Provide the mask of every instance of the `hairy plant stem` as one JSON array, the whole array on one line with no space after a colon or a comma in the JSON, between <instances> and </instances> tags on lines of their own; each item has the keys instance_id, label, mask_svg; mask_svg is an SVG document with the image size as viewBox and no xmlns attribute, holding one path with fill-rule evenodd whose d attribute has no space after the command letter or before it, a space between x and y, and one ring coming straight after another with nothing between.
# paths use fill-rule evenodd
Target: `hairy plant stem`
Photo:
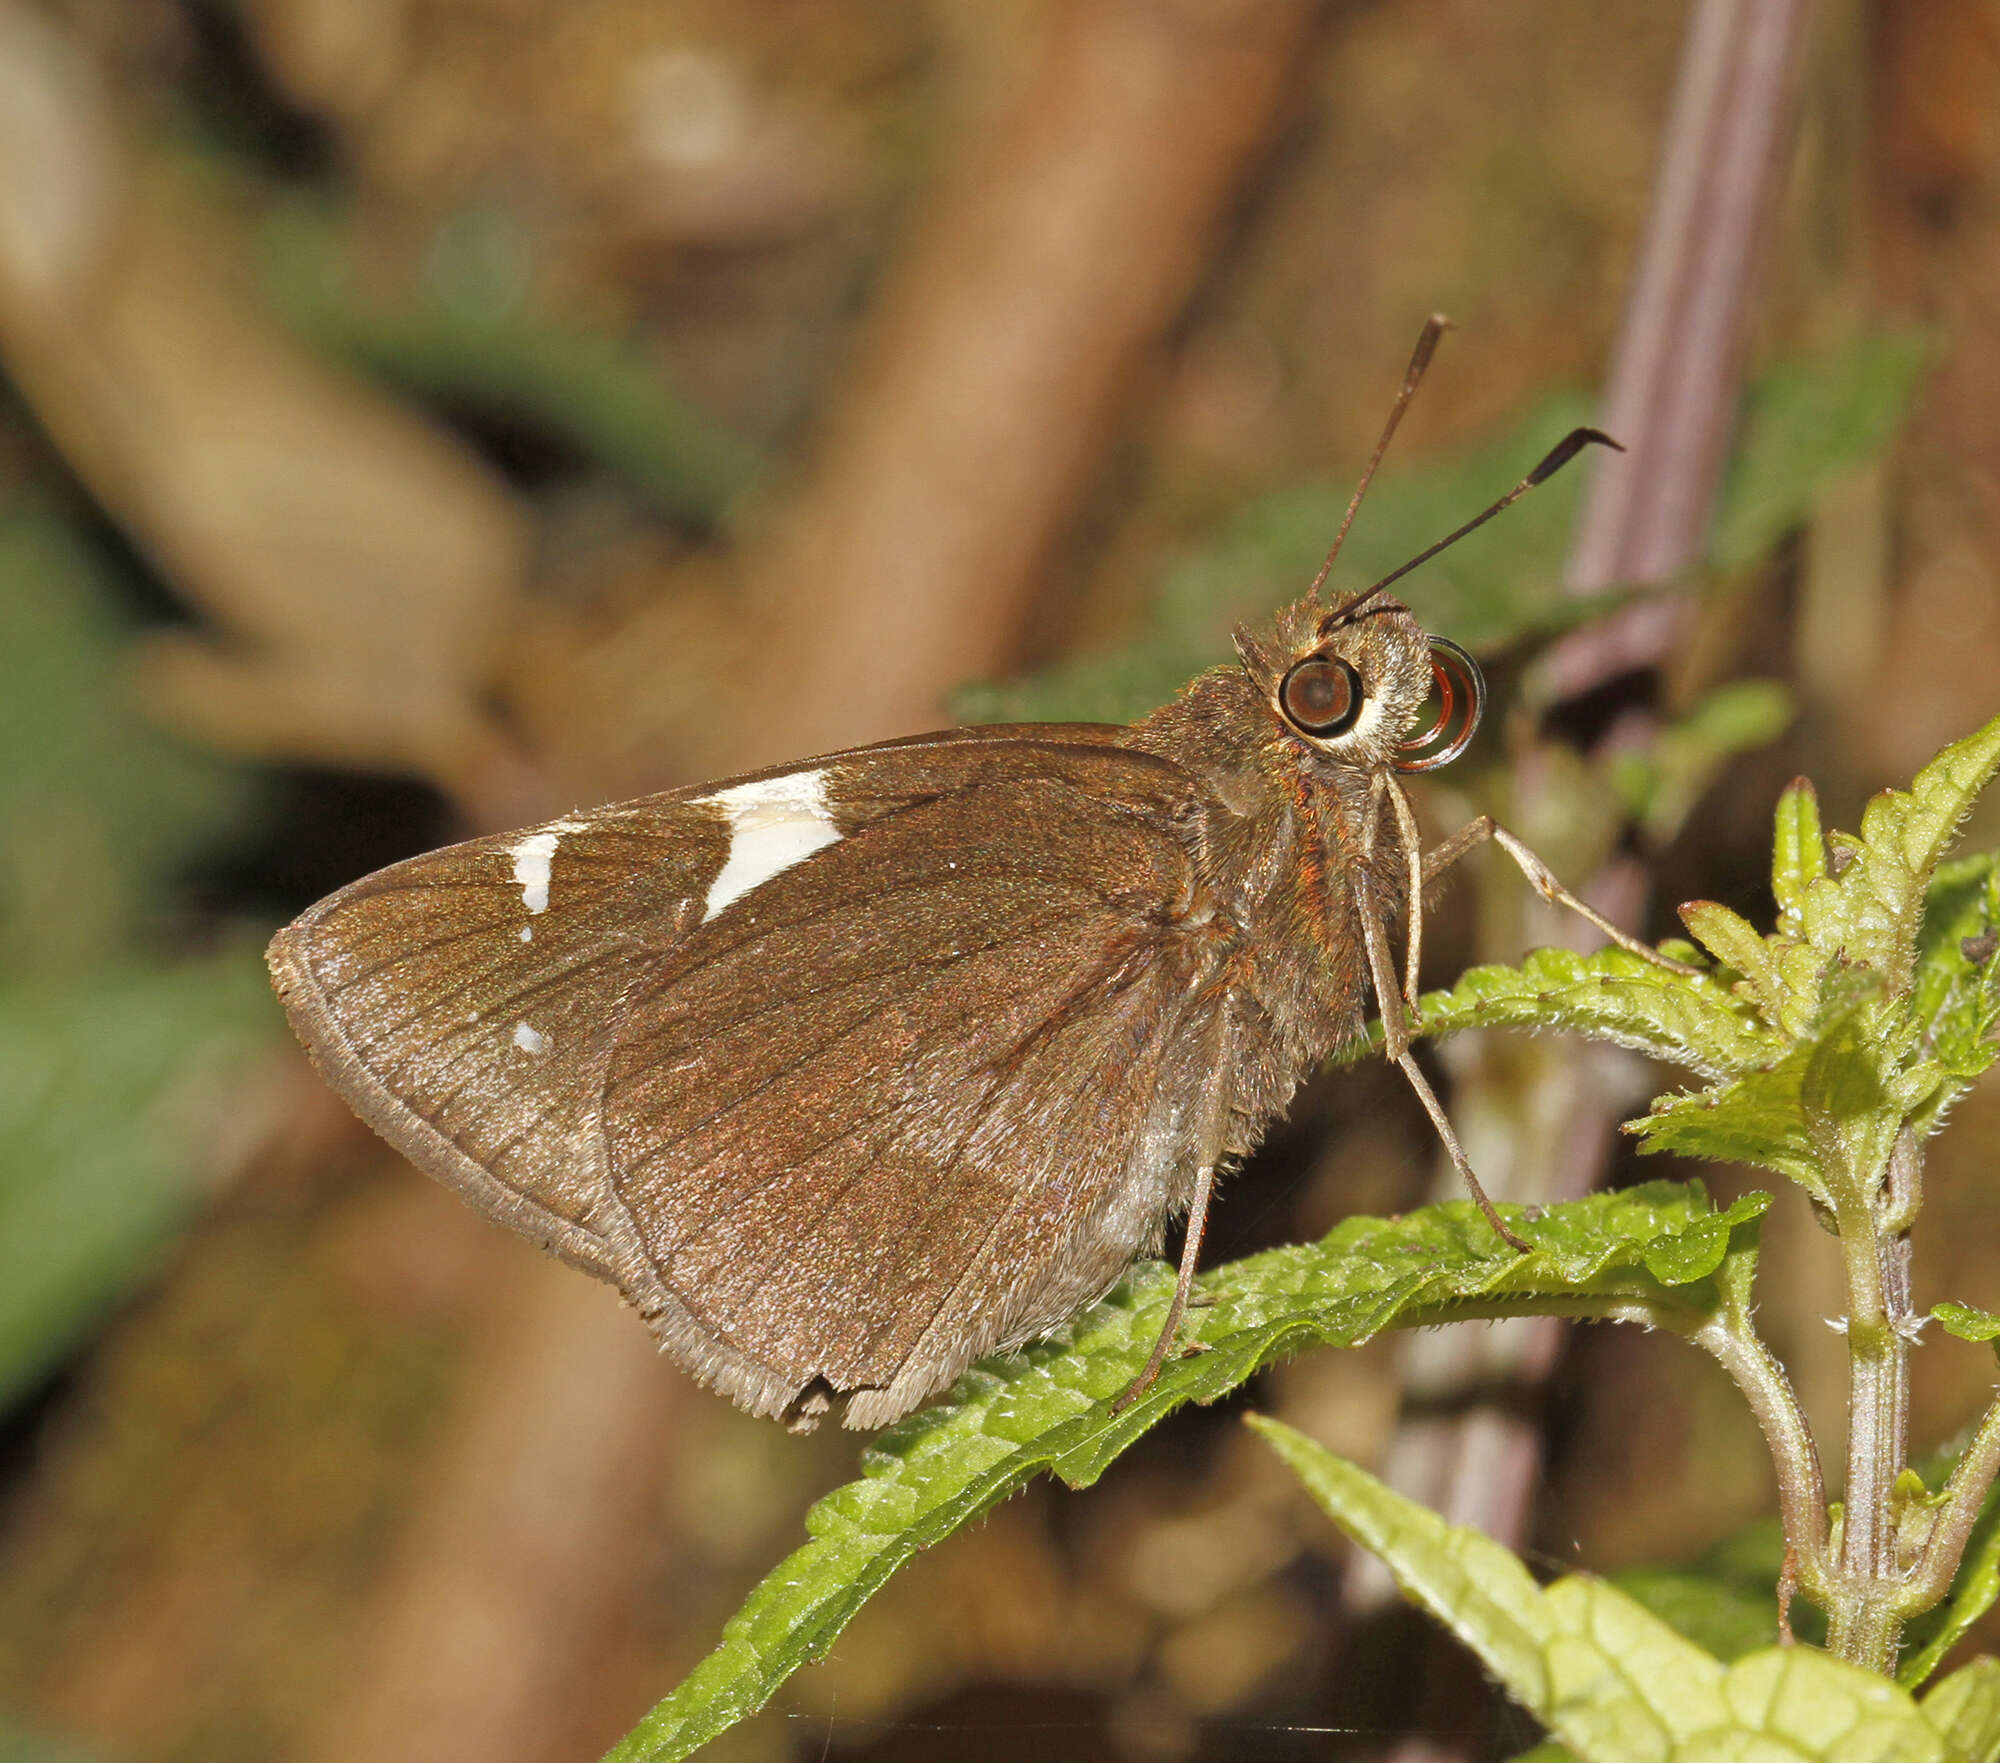
<instances>
[{"instance_id":1,"label":"hairy plant stem","mask_svg":"<svg viewBox=\"0 0 2000 1763\"><path fill-rule=\"evenodd\" d=\"M1827 1505L1818 1451L1786 1371L1751 1325L1746 1305L1728 1302L1687 1334L1689 1339L1712 1354L1741 1389L1764 1433L1778 1480L1781 1520L1788 1548L1788 1570L1796 1574L1797 1587L1813 1602L1829 1608L1836 1596L1836 1576L1830 1555Z\"/></svg>"},{"instance_id":2,"label":"hairy plant stem","mask_svg":"<svg viewBox=\"0 0 2000 1763\"><path fill-rule=\"evenodd\" d=\"M1844 1659L1885 1674L1893 1672L1905 1608L1903 1573L1897 1550L1896 1483L1907 1462L1908 1354L1916 1329L1911 1307L1909 1226L1916 1212L1921 1154L1915 1134L1906 1126L1896 1137L1878 1185L1850 1167L1829 1183L1846 1276L1848 1304L1845 1326L1850 1368L1848 1449L1840 1559L1829 1616L1828 1647Z\"/></svg>"},{"instance_id":3,"label":"hairy plant stem","mask_svg":"<svg viewBox=\"0 0 2000 1763\"><path fill-rule=\"evenodd\" d=\"M1956 1465L1919 1548L1905 1561L1899 1522L1899 1484L1908 1456L1908 1358L1920 1326L1911 1301L1911 1228L1921 1204L1922 1152L1917 1130L1905 1124L1878 1170L1829 1167L1827 1188L1847 1280L1848 1314L1842 1323L1850 1360L1849 1431L1843 1516L1836 1559L1818 1453L1787 1375L1752 1326L1747 1290L1726 1293L1722 1306L1683 1333L1715 1356L1745 1395L1761 1426L1776 1470L1787 1553L1785 1601L1794 1587L1829 1614L1828 1650L1884 1677L1894 1674L1903 1623L1939 1604L1949 1591L2000 1465L2000 1399L1987 1410ZM1656 1311L1652 1320L1673 1328L1673 1317Z\"/></svg>"},{"instance_id":4,"label":"hairy plant stem","mask_svg":"<svg viewBox=\"0 0 2000 1763\"><path fill-rule=\"evenodd\" d=\"M1903 1625L1947 1596L2000 1467L2000 1398L1989 1407L1960 1456L1921 1542L1907 1561L1901 1543L1898 1482L1907 1462L1909 1350L1919 1331L1911 1300L1909 1228L1921 1205L1921 1141L1907 1125L1896 1137L1871 1194L1850 1180L1828 1183L1848 1281L1849 1440L1843 1522L1835 1546L1819 1453L1786 1370L1754 1328L1747 1269L1714 1310L1699 1314L1631 1293L1535 1302L1532 1313L1571 1319L1634 1323L1679 1334L1713 1355L1743 1393L1763 1431L1775 1470L1787 1550L1781 1604L1797 1590L1828 1613L1828 1650L1882 1676L1894 1676ZM1518 1301L1490 1299L1460 1305L1454 1317L1469 1320L1525 1314Z\"/></svg>"},{"instance_id":5,"label":"hairy plant stem","mask_svg":"<svg viewBox=\"0 0 2000 1763\"><path fill-rule=\"evenodd\" d=\"M1896 1619L1905 1620L1934 1607L1944 1598L1956 1576L1973 1529L2000 1468L2000 1400L1987 1410L1955 1465L1921 1546L1908 1564L1897 1563ZM1883 1233L1883 1284L1899 1360L1904 1363L1921 1327L1910 1302L1908 1230L1921 1205L1922 1152L1915 1130L1905 1125L1892 1150L1879 1216ZM1907 1386L1896 1388L1890 1418L1898 1432L1902 1455L1907 1455Z\"/></svg>"}]
</instances>

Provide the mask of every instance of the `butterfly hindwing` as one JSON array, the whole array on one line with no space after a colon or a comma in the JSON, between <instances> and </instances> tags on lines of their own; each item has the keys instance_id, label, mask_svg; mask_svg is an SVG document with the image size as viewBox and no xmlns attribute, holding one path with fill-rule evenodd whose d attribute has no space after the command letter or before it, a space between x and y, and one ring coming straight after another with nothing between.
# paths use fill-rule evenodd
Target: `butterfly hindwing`
<instances>
[{"instance_id":1,"label":"butterfly hindwing","mask_svg":"<svg viewBox=\"0 0 2000 1763\"><path fill-rule=\"evenodd\" d=\"M1157 1237L1169 1203L1164 1170L1133 1208L1125 1170L1153 1115L1198 962L1170 912L1192 885L1186 854L1149 819L1052 777L982 784L907 810L764 885L734 926L726 918L692 939L635 1001L609 1073L604 1110L614 1181L664 1285L694 1323L688 1353L717 1342L744 1361L709 1372L752 1407L785 1407L808 1385L893 1392L855 1405L857 1425L894 1416L984 1351L1047 1329L1100 1291Z\"/></svg>"}]
</instances>

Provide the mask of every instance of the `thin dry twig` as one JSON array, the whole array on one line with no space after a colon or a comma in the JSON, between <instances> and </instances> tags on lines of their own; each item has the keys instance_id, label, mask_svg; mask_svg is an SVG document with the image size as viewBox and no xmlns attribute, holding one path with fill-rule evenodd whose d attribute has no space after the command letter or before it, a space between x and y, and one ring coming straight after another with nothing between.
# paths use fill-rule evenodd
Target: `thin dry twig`
<instances>
[{"instance_id":1,"label":"thin dry twig","mask_svg":"<svg viewBox=\"0 0 2000 1763\"><path fill-rule=\"evenodd\" d=\"M1602 421L1629 449L1597 463L1567 571L1577 592L1669 580L1697 559L1706 538L1740 385L1744 321L1758 280L1758 249L1790 149L1795 77L1808 13L1801 0L1702 0L1691 19L1649 219L1609 380Z\"/></svg>"}]
</instances>

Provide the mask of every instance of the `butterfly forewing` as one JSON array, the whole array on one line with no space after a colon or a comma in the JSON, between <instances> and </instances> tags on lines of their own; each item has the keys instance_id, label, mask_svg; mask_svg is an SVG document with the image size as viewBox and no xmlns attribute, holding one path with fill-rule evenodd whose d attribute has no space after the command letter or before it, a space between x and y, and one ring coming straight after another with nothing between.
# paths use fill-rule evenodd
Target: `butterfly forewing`
<instances>
[{"instance_id":1,"label":"butterfly forewing","mask_svg":"<svg viewBox=\"0 0 2000 1763\"><path fill-rule=\"evenodd\" d=\"M344 1093L402 1151L499 1218L621 1286L685 1363L748 1407L778 1413L812 1386L866 1391L848 1418L867 1425L906 1410L981 1352L1050 1327L1108 1283L1159 1234L1160 1200L1134 1205L1127 1162L1157 1148L1202 1064L1185 1046L1202 955L1184 929L1193 873L1174 828L1193 787L1172 764L1112 745L1116 730L1059 728L959 735L876 748L624 805L446 849L365 878L307 913L273 943L273 963L295 1025Z\"/></svg>"},{"instance_id":2,"label":"butterfly forewing","mask_svg":"<svg viewBox=\"0 0 2000 1763\"><path fill-rule=\"evenodd\" d=\"M636 805L521 834L473 841L387 868L330 897L280 934L271 951L281 993L302 1038L365 1118L416 1162L509 1223L597 1271L612 1274L615 1258L600 1215L606 1184L597 1114L603 1067L615 1028L606 1002L623 996L678 939L677 926L721 862L729 838L722 816L678 813L669 837ZM545 867L543 853L553 837L561 858Z\"/></svg>"}]
</instances>

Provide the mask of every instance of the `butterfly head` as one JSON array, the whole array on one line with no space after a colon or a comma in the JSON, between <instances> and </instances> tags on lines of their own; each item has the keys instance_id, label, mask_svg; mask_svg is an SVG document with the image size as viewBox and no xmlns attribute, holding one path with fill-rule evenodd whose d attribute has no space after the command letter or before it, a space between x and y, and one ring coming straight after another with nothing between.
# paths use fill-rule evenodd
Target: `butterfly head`
<instances>
[{"instance_id":1,"label":"butterfly head","mask_svg":"<svg viewBox=\"0 0 2000 1763\"><path fill-rule=\"evenodd\" d=\"M1279 613L1273 633L1265 640L1239 630L1235 642L1244 667L1263 696L1281 735L1333 760L1363 769L1432 770L1458 756L1470 741L1484 707L1484 682L1475 660L1456 644L1425 632L1406 606L1376 589L1331 608L1311 596ZM1439 703L1435 718L1424 715L1428 699Z\"/></svg>"}]
</instances>

